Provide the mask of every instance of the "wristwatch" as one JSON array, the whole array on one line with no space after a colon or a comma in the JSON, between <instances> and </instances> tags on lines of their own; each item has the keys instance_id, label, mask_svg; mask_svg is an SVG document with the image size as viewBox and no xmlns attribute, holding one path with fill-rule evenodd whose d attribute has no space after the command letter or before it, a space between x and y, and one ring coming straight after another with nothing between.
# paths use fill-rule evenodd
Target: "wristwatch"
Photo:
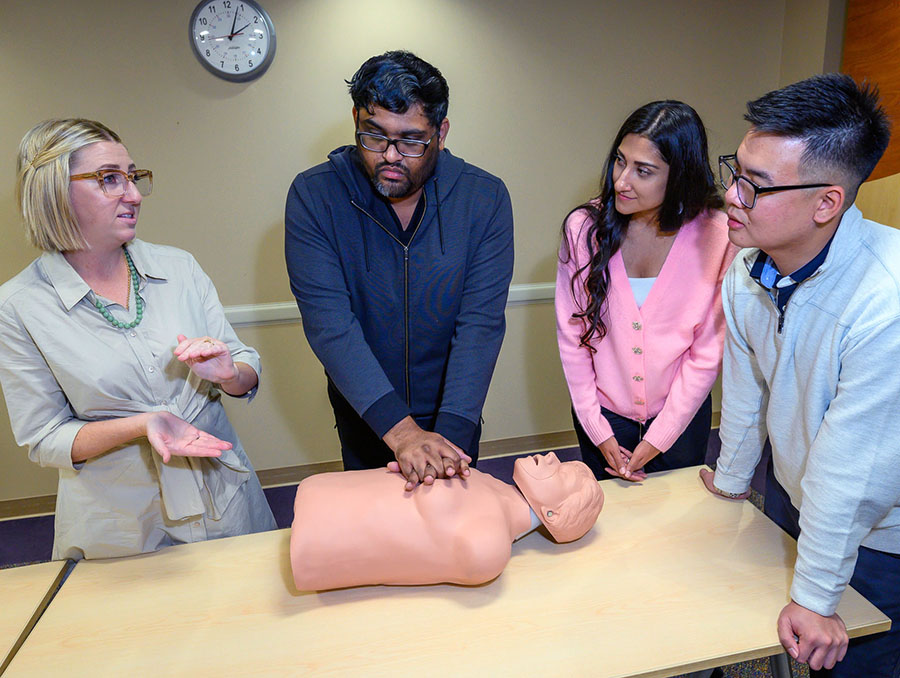
<instances>
[{"instance_id":1,"label":"wristwatch","mask_svg":"<svg viewBox=\"0 0 900 678\"><path fill-rule=\"evenodd\" d=\"M724 497L732 499L736 499L742 496L743 493L733 493L724 491L714 486L713 486L718 494Z\"/></svg>"}]
</instances>

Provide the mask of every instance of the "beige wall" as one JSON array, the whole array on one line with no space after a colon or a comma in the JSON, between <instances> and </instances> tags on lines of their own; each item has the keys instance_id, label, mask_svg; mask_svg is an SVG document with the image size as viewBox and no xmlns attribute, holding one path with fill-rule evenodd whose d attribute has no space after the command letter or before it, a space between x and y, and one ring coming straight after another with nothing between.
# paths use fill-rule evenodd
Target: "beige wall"
<instances>
[{"instance_id":1,"label":"beige wall","mask_svg":"<svg viewBox=\"0 0 900 678\"><path fill-rule=\"evenodd\" d=\"M783 43L781 55L779 86L784 86L815 74L830 71L840 71L844 29L846 14L846 0L789 0L785 5Z\"/></svg>"},{"instance_id":2,"label":"beige wall","mask_svg":"<svg viewBox=\"0 0 900 678\"><path fill-rule=\"evenodd\" d=\"M516 216L516 284L553 281L559 222L569 208L593 194L607 145L627 112L649 100L670 97L693 103L708 125L713 155L734 149L745 128L740 115L745 101L779 84L796 42L821 52L827 40L809 40L828 27L814 22L801 34L791 28L830 3L761 0L752 6L715 0L560 1L551 7L540 0L397 0L381 6L347 0L261 0L275 21L278 43L274 65L260 80L245 84L225 83L206 72L189 52L187 24L194 2L186 0L156 0L144 3L48 0L2 0L0 97L0 280L12 276L36 255L24 242L13 201L13 158L18 139L34 123L47 117L77 115L101 119L121 133L137 163L155 170L156 189L142 211L139 233L146 240L175 244L193 252L214 279L226 306L290 300L282 258L282 212L286 190L295 173L323 160L329 149L351 140L350 102L343 83L366 57L396 47L409 48L440 67L451 85L449 147L457 154L507 180ZM253 404L231 403L228 408L258 469L339 458L320 367L306 346L299 323L240 328L241 337L261 349L265 363L263 388ZM555 348L552 305L544 302L510 307L508 333L485 411L485 440L570 428L568 402ZM14 444L5 417L0 418L0 500L53 493L56 473L33 466Z\"/></svg>"}]
</instances>

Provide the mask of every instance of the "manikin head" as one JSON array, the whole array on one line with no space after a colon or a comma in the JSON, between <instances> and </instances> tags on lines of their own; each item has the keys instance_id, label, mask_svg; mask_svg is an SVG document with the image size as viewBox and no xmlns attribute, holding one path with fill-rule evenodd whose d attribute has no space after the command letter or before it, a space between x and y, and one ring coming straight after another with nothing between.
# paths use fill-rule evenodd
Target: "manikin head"
<instances>
[{"instance_id":1,"label":"manikin head","mask_svg":"<svg viewBox=\"0 0 900 678\"><path fill-rule=\"evenodd\" d=\"M529 504L557 542L563 543L579 539L593 527L602 508L604 497L598 483L590 469L581 461L560 462L554 452L517 459L514 467L513 480Z\"/></svg>"}]
</instances>

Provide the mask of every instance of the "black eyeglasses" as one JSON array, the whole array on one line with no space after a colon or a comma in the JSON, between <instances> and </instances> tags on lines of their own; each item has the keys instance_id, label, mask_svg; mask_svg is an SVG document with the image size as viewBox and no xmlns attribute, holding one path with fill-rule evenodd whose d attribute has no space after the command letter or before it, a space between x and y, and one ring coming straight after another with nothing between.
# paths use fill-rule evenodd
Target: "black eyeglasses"
<instances>
[{"instance_id":1,"label":"black eyeglasses","mask_svg":"<svg viewBox=\"0 0 900 678\"><path fill-rule=\"evenodd\" d=\"M394 145L397 151L401 156L408 157L420 157L424 155L428 146L438 133L437 131L427 141L408 139L392 139L382 135L371 133L357 131L356 136L363 148L367 150L379 153L385 153L391 145Z\"/></svg>"},{"instance_id":2,"label":"black eyeglasses","mask_svg":"<svg viewBox=\"0 0 900 678\"><path fill-rule=\"evenodd\" d=\"M751 209L755 206L758 195L771 192L824 187L834 185L829 183L822 183L761 187L746 177L737 173L736 167L731 163L736 163L736 154L719 156L719 175L720 183L725 190L730 189L733 184L737 183L737 196L742 205L747 209Z\"/></svg>"}]
</instances>

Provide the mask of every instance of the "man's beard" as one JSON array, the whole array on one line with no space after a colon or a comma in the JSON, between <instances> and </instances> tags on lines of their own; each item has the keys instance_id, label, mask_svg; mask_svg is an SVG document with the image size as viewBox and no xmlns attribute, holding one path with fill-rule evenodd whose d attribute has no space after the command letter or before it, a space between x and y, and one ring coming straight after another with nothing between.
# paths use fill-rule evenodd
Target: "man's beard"
<instances>
[{"instance_id":1,"label":"man's beard","mask_svg":"<svg viewBox=\"0 0 900 678\"><path fill-rule=\"evenodd\" d=\"M432 174L437 161L437 154L429 151L428 159L420 166L416 172L412 172L406 167L399 163L393 164L384 162L377 165L374 171L374 176L370 178L376 190L383 196L389 198L404 198L418 191ZM401 181L382 181L378 179L379 170L389 168L394 171L402 173L405 179Z\"/></svg>"},{"instance_id":2,"label":"man's beard","mask_svg":"<svg viewBox=\"0 0 900 678\"><path fill-rule=\"evenodd\" d=\"M383 163L375 169L375 175L372 179L375 189L383 196L389 198L403 198L414 192L412 180L408 169L399 165L390 165ZM378 179L378 171L384 167L389 167L394 170L403 173L405 179L400 181L382 181Z\"/></svg>"}]
</instances>

